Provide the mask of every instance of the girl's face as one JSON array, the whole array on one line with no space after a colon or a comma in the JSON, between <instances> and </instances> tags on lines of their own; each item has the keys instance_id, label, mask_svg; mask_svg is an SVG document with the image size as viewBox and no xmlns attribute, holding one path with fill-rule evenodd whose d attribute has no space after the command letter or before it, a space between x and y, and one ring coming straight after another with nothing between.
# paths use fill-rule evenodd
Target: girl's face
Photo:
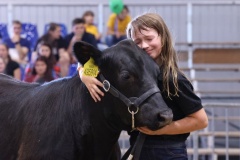
<instances>
[{"instance_id":1,"label":"girl's face","mask_svg":"<svg viewBox=\"0 0 240 160\"><path fill-rule=\"evenodd\" d=\"M5 69L5 65L6 66L3 59L1 57L0 59L0 73L4 73Z\"/></svg>"},{"instance_id":2,"label":"girl's face","mask_svg":"<svg viewBox=\"0 0 240 160\"><path fill-rule=\"evenodd\" d=\"M88 24L93 24L94 18L93 16L89 15L88 15L84 17L85 23Z\"/></svg>"},{"instance_id":3,"label":"girl's face","mask_svg":"<svg viewBox=\"0 0 240 160\"><path fill-rule=\"evenodd\" d=\"M132 38L135 43L141 48L147 52L150 56L151 57L152 57L156 62L159 57L161 53L162 49L162 46L161 37L154 29L150 28L146 28L146 30L141 30L141 32L137 31L136 32L132 34Z\"/></svg>"},{"instance_id":4,"label":"girl's face","mask_svg":"<svg viewBox=\"0 0 240 160\"><path fill-rule=\"evenodd\" d=\"M78 23L80 24L75 24L73 27L73 31L76 37L77 36L82 37L82 35L83 35L85 31L85 27L83 23Z\"/></svg>"},{"instance_id":5,"label":"girl's face","mask_svg":"<svg viewBox=\"0 0 240 160\"><path fill-rule=\"evenodd\" d=\"M123 20L124 19L127 17L128 13L128 11L124 8L120 14L118 14L119 19Z\"/></svg>"},{"instance_id":6,"label":"girl's face","mask_svg":"<svg viewBox=\"0 0 240 160\"><path fill-rule=\"evenodd\" d=\"M20 35L22 30L22 26L19 24L15 24L17 23L13 24L13 30L14 34L19 35Z\"/></svg>"},{"instance_id":7,"label":"girl's face","mask_svg":"<svg viewBox=\"0 0 240 160\"><path fill-rule=\"evenodd\" d=\"M41 60L37 61L36 60L35 67L35 68L37 75L42 75L40 76L44 75L47 69L47 64L43 61L39 61Z\"/></svg>"},{"instance_id":8,"label":"girl's face","mask_svg":"<svg viewBox=\"0 0 240 160\"><path fill-rule=\"evenodd\" d=\"M7 58L8 54L7 47L6 49L5 45L0 44L0 57L4 58L3 59Z\"/></svg>"},{"instance_id":9,"label":"girl's face","mask_svg":"<svg viewBox=\"0 0 240 160\"><path fill-rule=\"evenodd\" d=\"M50 31L50 33L53 39L59 39L61 35L61 28L58 26L54 31Z\"/></svg>"},{"instance_id":10,"label":"girl's face","mask_svg":"<svg viewBox=\"0 0 240 160\"><path fill-rule=\"evenodd\" d=\"M40 55L45 57L48 58L50 57L51 51L49 47L44 45L41 45L39 48L39 53Z\"/></svg>"}]
</instances>

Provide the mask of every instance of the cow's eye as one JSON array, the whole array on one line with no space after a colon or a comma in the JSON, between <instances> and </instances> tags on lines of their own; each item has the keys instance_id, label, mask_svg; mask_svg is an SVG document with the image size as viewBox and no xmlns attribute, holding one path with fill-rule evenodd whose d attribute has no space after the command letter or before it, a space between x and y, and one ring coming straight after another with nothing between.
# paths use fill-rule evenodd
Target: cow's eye
<instances>
[{"instance_id":1,"label":"cow's eye","mask_svg":"<svg viewBox=\"0 0 240 160\"><path fill-rule=\"evenodd\" d=\"M124 70L121 74L121 76L122 78L127 80L130 79L130 75L129 72L125 71Z\"/></svg>"}]
</instances>

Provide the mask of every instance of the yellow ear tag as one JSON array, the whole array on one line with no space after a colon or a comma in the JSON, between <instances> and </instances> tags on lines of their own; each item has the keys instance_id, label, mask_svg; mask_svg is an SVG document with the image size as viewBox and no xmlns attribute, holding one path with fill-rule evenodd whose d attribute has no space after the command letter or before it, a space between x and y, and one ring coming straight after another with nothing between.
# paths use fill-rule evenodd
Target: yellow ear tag
<instances>
[{"instance_id":1,"label":"yellow ear tag","mask_svg":"<svg viewBox=\"0 0 240 160\"><path fill-rule=\"evenodd\" d=\"M87 76L96 77L97 77L99 70L98 71L98 66L94 64L94 60L90 57L90 59L85 63L83 69L84 67L84 71L83 74Z\"/></svg>"}]
</instances>

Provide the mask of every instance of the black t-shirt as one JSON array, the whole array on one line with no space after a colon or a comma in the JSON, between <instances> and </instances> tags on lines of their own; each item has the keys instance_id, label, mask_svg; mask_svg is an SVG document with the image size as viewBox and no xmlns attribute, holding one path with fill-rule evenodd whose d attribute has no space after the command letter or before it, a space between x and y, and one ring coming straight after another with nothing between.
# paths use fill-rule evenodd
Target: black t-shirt
<instances>
[{"instance_id":1,"label":"black t-shirt","mask_svg":"<svg viewBox=\"0 0 240 160\"><path fill-rule=\"evenodd\" d=\"M169 99L167 92L163 92L161 93L164 100L168 107L172 109L173 115L173 121L179 120L201 109L202 107L201 99L194 93L192 84L189 81L183 74L179 73L178 74L178 88L179 86L178 96L171 96ZM148 136L147 135L146 140L147 141L156 143L155 144L164 140L178 142L182 141L181 142L186 140L190 133L185 133L187 134L169 135ZM161 73L158 78L158 86L161 91L163 91L163 76ZM131 144L135 141L138 134L138 131L136 131L128 134L131 136L130 141ZM169 84L170 91L171 93L175 93L175 91L173 81L170 81Z\"/></svg>"},{"instance_id":2,"label":"black t-shirt","mask_svg":"<svg viewBox=\"0 0 240 160\"><path fill-rule=\"evenodd\" d=\"M94 36L95 35L89 34L91 33L84 32L83 36L82 37L82 41L86 42L92 45L97 48L97 42ZM69 47L72 37L73 39L74 33L71 33L67 35L64 39L65 39L67 48Z\"/></svg>"},{"instance_id":3,"label":"black t-shirt","mask_svg":"<svg viewBox=\"0 0 240 160\"><path fill-rule=\"evenodd\" d=\"M39 44L44 42L45 43L49 44L49 46L50 44L52 48L52 52L58 62L59 58L59 49L67 49L66 41L60 36L60 38L53 41L51 41L51 40L47 34L45 35L38 39L38 40L34 48L34 51L37 51Z\"/></svg>"},{"instance_id":4,"label":"black t-shirt","mask_svg":"<svg viewBox=\"0 0 240 160\"><path fill-rule=\"evenodd\" d=\"M19 68L20 68L19 64L17 62L13 61L9 61L7 65L6 66L6 71L5 71L7 75L12 76L14 76L14 70L18 69Z\"/></svg>"}]
</instances>

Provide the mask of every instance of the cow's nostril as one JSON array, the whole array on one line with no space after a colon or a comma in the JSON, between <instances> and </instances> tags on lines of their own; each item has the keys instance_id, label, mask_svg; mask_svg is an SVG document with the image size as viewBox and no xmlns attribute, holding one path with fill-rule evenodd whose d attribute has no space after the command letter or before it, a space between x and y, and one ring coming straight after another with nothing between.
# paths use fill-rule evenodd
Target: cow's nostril
<instances>
[{"instance_id":1,"label":"cow's nostril","mask_svg":"<svg viewBox=\"0 0 240 160\"><path fill-rule=\"evenodd\" d=\"M159 122L164 122L166 120L165 116L163 116L159 113L157 116Z\"/></svg>"}]
</instances>

